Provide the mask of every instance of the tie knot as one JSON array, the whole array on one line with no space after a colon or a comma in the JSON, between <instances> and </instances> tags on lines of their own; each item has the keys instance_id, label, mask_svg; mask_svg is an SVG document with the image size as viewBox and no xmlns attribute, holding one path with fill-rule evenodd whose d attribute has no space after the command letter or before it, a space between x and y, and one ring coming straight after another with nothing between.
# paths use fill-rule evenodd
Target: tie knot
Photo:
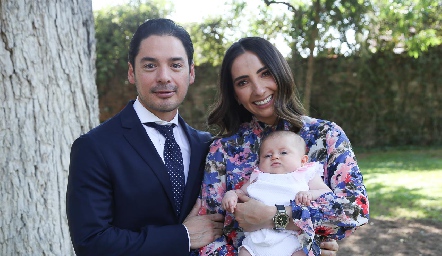
<instances>
[{"instance_id":1,"label":"tie knot","mask_svg":"<svg viewBox=\"0 0 442 256\"><path fill-rule=\"evenodd\" d=\"M154 122L146 122L148 123L144 123L144 125L154 128L160 132L164 137L168 139L173 138L173 129L176 125L175 124L165 125L160 125Z\"/></svg>"}]
</instances>

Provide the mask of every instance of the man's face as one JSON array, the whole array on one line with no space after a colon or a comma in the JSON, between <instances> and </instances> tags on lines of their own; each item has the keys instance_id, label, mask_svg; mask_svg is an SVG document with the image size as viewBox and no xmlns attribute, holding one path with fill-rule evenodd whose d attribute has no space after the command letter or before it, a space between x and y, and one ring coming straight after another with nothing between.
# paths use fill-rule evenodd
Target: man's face
<instances>
[{"instance_id":1,"label":"man's face","mask_svg":"<svg viewBox=\"0 0 442 256\"><path fill-rule=\"evenodd\" d=\"M194 65L192 64L189 70L188 59L185 49L181 42L178 38L171 36L163 36L153 35L141 41L139 51L135 59L135 69L129 62L128 77L129 82L136 85L139 99L143 106L162 120L169 121L176 115L177 109L186 96L189 85L193 83L195 78Z\"/></svg>"}]
</instances>

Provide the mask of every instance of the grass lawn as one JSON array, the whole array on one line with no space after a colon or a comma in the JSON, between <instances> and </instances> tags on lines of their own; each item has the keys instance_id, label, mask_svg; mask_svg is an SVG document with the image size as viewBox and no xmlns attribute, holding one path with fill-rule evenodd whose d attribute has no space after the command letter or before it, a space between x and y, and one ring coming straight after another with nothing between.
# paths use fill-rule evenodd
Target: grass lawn
<instances>
[{"instance_id":1,"label":"grass lawn","mask_svg":"<svg viewBox=\"0 0 442 256\"><path fill-rule=\"evenodd\" d=\"M364 177L364 183L367 189L370 205L370 217L393 219L397 218L430 220L442 223L442 148L434 149L393 149L359 153L358 150L355 150L359 166Z\"/></svg>"}]
</instances>

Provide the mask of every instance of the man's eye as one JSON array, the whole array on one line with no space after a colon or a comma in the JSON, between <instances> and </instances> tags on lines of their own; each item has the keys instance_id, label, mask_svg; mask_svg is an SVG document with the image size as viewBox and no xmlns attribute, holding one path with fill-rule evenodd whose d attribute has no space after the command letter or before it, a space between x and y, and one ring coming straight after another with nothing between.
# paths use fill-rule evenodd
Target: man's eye
<instances>
[{"instance_id":1,"label":"man's eye","mask_svg":"<svg viewBox=\"0 0 442 256\"><path fill-rule=\"evenodd\" d=\"M183 65L179 63L175 63L171 65L173 67L171 68L176 68L177 69L182 67Z\"/></svg>"},{"instance_id":2,"label":"man's eye","mask_svg":"<svg viewBox=\"0 0 442 256\"><path fill-rule=\"evenodd\" d=\"M151 69L155 67L155 65L151 63L147 64L146 63L143 67L147 69Z\"/></svg>"}]
</instances>

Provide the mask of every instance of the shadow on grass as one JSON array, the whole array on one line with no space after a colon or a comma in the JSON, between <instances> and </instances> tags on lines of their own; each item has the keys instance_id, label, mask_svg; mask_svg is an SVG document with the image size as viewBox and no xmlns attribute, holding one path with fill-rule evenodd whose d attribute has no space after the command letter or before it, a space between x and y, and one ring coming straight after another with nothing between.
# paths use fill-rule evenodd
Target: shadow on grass
<instances>
[{"instance_id":1,"label":"shadow on grass","mask_svg":"<svg viewBox=\"0 0 442 256\"><path fill-rule=\"evenodd\" d=\"M417 219L425 219L442 223L441 208L441 204L435 202L434 206L430 205L423 205L422 201L440 201L440 197L429 195L423 195L419 188L410 189L404 186L394 187L390 187L387 185L376 183L378 184L372 184L367 186L368 195L370 204L370 216L375 217L386 216L391 218L400 217L408 219L412 218ZM397 216L400 211L404 212L401 216ZM389 191L387 192L381 192L383 191ZM407 216L408 212L410 216Z\"/></svg>"},{"instance_id":2,"label":"shadow on grass","mask_svg":"<svg viewBox=\"0 0 442 256\"><path fill-rule=\"evenodd\" d=\"M442 149L437 149L419 150L413 149L415 150L402 150L380 151L357 154L358 163L361 170L368 174L383 173L388 170L388 172L405 171L418 171L422 170L431 171L442 171Z\"/></svg>"}]
</instances>

